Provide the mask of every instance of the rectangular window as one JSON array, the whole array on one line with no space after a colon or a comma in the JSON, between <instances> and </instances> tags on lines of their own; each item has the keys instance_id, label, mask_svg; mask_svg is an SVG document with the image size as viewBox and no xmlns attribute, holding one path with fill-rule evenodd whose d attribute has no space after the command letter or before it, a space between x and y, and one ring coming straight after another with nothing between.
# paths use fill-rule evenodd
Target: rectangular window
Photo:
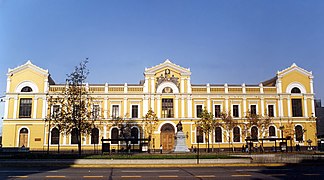
<instances>
[{"instance_id":1,"label":"rectangular window","mask_svg":"<svg viewBox=\"0 0 324 180\"><path fill-rule=\"evenodd\" d=\"M233 117L239 117L239 105L233 105Z\"/></svg>"},{"instance_id":2,"label":"rectangular window","mask_svg":"<svg viewBox=\"0 0 324 180\"><path fill-rule=\"evenodd\" d=\"M100 113L100 106L96 104L97 105L93 105L93 119L98 119L100 116L99 117Z\"/></svg>"},{"instance_id":3,"label":"rectangular window","mask_svg":"<svg viewBox=\"0 0 324 180\"><path fill-rule=\"evenodd\" d=\"M19 114L19 118L31 118L32 103L32 99L30 98L21 98L20 101Z\"/></svg>"},{"instance_id":4,"label":"rectangular window","mask_svg":"<svg viewBox=\"0 0 324 180\"><path fill-rule=\"evenodd\" d=\"M196 117L199 118L200 118L203 110L203 106L201 105L196 105Z\"/></svg>"},{"instance_id":5,"label":"rectangular window","mask_svg":"<svg viewBox=\"0 0 324 180\"><path fill-rule=\"evenodd\" d=\"M119 105L112 105L112 117L114 118L119 117Z\"/></svg>"},{"instance_id":6,"label":"rectangular window","mask_svg":"<svg viewBox=\"0 0 324 180\"><path fill-rule=\"evenodd\" d=\"M215 107L215 112L214 113L216 114L214 114L216 118L220 118L221 114L221 105L217 105L213 106Z\"/></svg>"},{"instance_id":7,"label":"rectangular window","mask_svg":"<svg viewBox=\"0 0 324 180\"><path fill-rule=\"evenodd\" d=\"M172 118L174 117L173 110L173 99L162 99L162 118Z\"/></svg>"},{"instance_id":8,"label":"rectangular window","mask_svg":"<svg viewBox=\"0 0 324 180\"><path fill-rule=\"evenodd\" d=\"M196 134L196 142L199 143L203 143L203 132L201 128L199 127L197 127Z\"/></svg>"},{"instance_id":9,"label":"rectangular window","mask_svg":"<svg viewBox=\"0 0 324 180\"><path fill-rule=\"evenodd\" d=\"M302 106L301 99L292 99L292 111L293 117L301 117L303 116L302 111Z\"/></svg>"},{"instance_id":10,"label":"rectangular window","mask_svg":"<svg viewBox=\"0 0 324 180\"><path fill-rule=\"evenodd\" d=\"M52 118L58 118L60 115L60 105L53 105Z\"/></svg>"},{"instance_id":11,"label":"rectangular window","mask_svg":"<svg viewBox=\"0 0 324 180\"><path fill-rule=\"evenodd\" d=\"M274 117L274 105L268 105L268 116L270 117Z\"/></svg>"},{"instance_id":12,"label":"rectangular window","mask_svg":"<svg viewBox=\"0 0 324 180\"><path fill-rule=\"evenodd\" d=\"M250 105L251 115L256 115L257 113L256 109L256 105Z\"/></svg>"},{"instance_id":13,"label":"rectangular window","mask_svg":"<svg viewBox=\"0 0 324 180\"><path fill-rule=\"evenodd\" d=\"M132 114L132 118L138 118L138 105L132 105L132 112L131 110Z\"/></svg>"}]
</instances>

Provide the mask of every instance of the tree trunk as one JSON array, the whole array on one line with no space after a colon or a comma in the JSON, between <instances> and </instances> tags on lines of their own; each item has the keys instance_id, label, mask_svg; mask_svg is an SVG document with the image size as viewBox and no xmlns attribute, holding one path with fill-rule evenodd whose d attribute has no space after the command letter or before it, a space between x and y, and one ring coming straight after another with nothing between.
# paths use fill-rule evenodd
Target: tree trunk
<instances>
[{"instance_id":1,"label":"tree trunk","mask_svg":"<svg viewBox=\"0 0 324 180\"><path fill-rule=\"evenodd\" d=\"M79 129L77 133L78 135L78 155L81 156L81 132Z\"/></svg>"}]
</instances>

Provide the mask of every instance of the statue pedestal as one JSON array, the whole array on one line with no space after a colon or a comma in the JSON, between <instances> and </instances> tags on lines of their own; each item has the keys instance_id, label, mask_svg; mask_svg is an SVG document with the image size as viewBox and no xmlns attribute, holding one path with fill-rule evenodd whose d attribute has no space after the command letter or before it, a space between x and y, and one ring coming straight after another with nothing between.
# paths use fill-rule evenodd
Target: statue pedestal
<instances>
[{"instance_id":1,"label":"statue pedestal","mask_svg":"<svg viewBox=\"0 0 324 180\"><path fill-rule=\"evenodd\" d=\"M186 136L182 131L178 131L176 134L176 144L174 150L174 152L179 153L181 153L190 152L185 142L186 138Z\"/></svg>"}]
</instances>

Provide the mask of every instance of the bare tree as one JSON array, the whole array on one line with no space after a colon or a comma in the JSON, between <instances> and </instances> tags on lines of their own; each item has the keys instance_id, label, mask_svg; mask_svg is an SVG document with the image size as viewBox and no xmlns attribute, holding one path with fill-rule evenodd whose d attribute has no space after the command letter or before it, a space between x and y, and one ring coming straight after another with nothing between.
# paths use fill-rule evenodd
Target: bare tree
<instances>
[{"instance_id":1,"label":"bare tree","mask_svg":"<svg viewBox=\"0 0 324 180\"><path fill-rule=\"evenodd\" d=\"M65 133L69 134L73 133L73 138L75 135L76 139L73 140L76 141L78 145L78 154L81 155L81 138L83 134L85 136L91 134L91 129L95 127L96 118L93 118L92 103L93 105L89 90L87 86L85 86L85 81L89 72L86 65L88 63L88 59L80 63L74 70L71 74L67 75L68 77L66 80L66 86L62 93L59 97L61 101L61 117L56 120L55 124L59 126Z\"/></svg>"},{"instance_id":2,"label":"bare tree","mask_svg":"<svg viewBox=\"0 0 324 180\"><path fill-rule=\"evenodd\" d=\"M149 141L149 150L151 149L151 145L150 141L152 137L153 132L155 129L158 122L158 119L156 115L152 109L150 109L145 115L143 118L142 123L143 124L144 136L148 137Z\"/></svg>"},{"instance_id":3,"label":"bare tree","mask_svg":"<svg viewBox=\"0 0 324 180\"><path fill-rule=\"evenodd\" d=\"M232 137L231 137L234 127L235 127L239 124L236 122L235 122L230 114L230 111L229 113L225 112L222 112L221 115L221 119L223 123L222 124L223 128L228 132L228 137L229 147L230 149L230 144L232 144L232 149L234 152L234 149L232 141L231 142Z\"/></svg>"},{"instance_id":4,"label":"bare tree","mask_svg":"<svg viewBox=\"0 0 324 180\"><path fill-rule=\"evenodd\" d=\"M209 138L210 134L213 130L214 129L213 114L205 109L204 109L200 116L200 118L197 122L196 124L205 135L205 141L207 145L207 150L209 153Z\"/></svg>"}]
</instances>

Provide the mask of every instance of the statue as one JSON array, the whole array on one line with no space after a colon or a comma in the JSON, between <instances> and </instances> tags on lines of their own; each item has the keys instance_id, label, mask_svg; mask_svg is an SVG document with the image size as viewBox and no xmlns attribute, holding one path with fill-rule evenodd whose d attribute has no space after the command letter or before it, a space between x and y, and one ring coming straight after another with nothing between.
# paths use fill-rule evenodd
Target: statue
<instances>
[{"instance_id":1,"label":"statue","mask_svg":"<svg viewBox=\"0 0 324 180\"><path fill-rule=\"evenodd\" d=\"M181 133L183 128L182 127L181 119L177 125L176 124L177 130L179 133L181 130Z\"/></svg>"}]
</instances>

